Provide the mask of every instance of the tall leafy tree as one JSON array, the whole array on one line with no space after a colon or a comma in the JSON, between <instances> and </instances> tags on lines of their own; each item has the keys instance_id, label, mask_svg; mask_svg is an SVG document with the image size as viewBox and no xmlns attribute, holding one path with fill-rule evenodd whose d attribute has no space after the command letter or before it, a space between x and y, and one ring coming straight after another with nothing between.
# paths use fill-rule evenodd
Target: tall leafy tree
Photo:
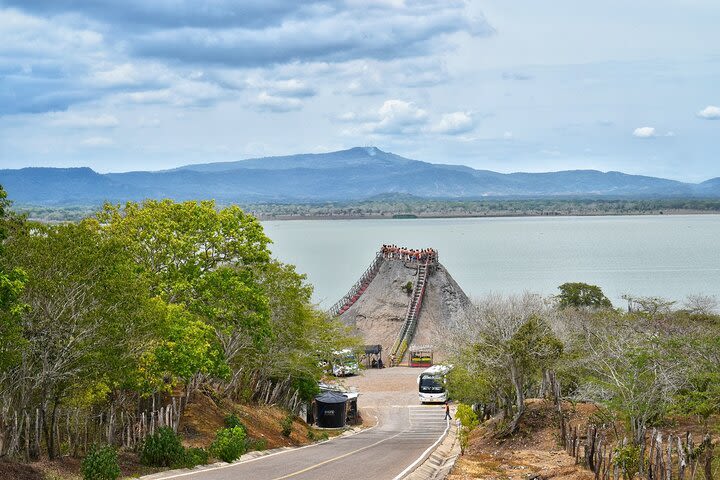
<instances>
[{"instance_id":1,"label":"tall leafy tree","mask_svg":"<svg viewBox=\"0 0 720 480\"><path fill-rule=\"evenodd\" d=\"M218 209L213 201L176 203L170 200L148 200L141 204L127 203L124 207L108 205L98 214L99 221L104 224L106 234L119 239L126 245L149 285L150 292L170 304L182 305L213 328L228 363L237 367L249 351L260 349L271 334L270 316L267 294L258 281L258 276L270 261L269 241L256 217L246 214L236 206Z\"/></svg>"},{"instance_id":2,"label":"tall leafy tree","mask_svg":"<svg viewBox=\"0 0 720 480\"><path fill-rule=\"evenodd\" d=\"M24 307L19 300L28 277L23 270L12 265L5 261L0 261L0 373L18 361L23 341L19 321L19 315ZM10 203L7 199L7 195L0 184L0 260L4 260L4 247L8 234L8 229L11 218L8 209Z\"/></svg>"},{"instance_id":3,"label":"tall leafy tree","mask_svg":"<svg viewBox=\"0 0 720 480\"><path fill-rule=\"evenodd\" d=\"M7 244L6 259L27 272L27 281L21 299L28 306L19 317L23 343L22 360L4 380L4 394L13 396L20 405L39 408L48 451L51 457L57 452L53 433L58 409L63 404L89 398L103 398L124 382L127 374L133 370L146 336L151 334L154 316L148 306L147 288L136 274L135 264L121 244L102 235L100 224L92 221L54 226L29 224L15 234Z\"/></svg>"},{"instance_id":4,"label":"tall leafy tree","mask_svg":"<svg viewBox=\"0 0 720 480\"><path fill-rule=\"evenodd\" d=\"M560 307L572 307L611 308L612 305L609 299L605 296L600 287L581 282L568 282L559 286L560 293L557 297Z\"/></svg>"},{"instance_id":5,"label":"tall leafy tree","mask_svg":"<svg viewBox=\"0 0 720 480\"><path fill-rule=\"evenodd\" d=\"M294 385L301 389L301 393L310 396L316 388L316 380L323 374L318 360L332 358L332 352L344 348L359 346L359 341L351 335L349 329L336 320L328 318L324 313L317 310L311 302L312 286L307 283L305 275L299 274L294 267L272 260L261 273L259 280L269 300L270 316L273 335L269 340L266 349L258 355L256 367L263 377L276 378L290 375Z\"/></svg>"}]
</instances>

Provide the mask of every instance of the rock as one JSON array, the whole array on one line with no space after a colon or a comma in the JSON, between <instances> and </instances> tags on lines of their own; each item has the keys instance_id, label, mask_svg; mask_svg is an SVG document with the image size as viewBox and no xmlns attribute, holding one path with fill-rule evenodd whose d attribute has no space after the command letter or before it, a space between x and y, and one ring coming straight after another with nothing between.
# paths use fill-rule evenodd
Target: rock
<instances>
[{"instance_id":1,"label":"rock","mask_svg":"<svg viewBox=\"0 0 720 480\"><path fill-rule=\"evenodd\" d=\"M346 324L352 327L364 340L365 344L380 344L387 356L394 343L405 319L411 297L401 288L409 282L415 285L417 280L417 268L410 266L399 260L385 260L371 283L360 297L340 318ZM443 352L437 350L451 324L457 320L472 313L473 306L468 297L441 263L429 277L414 339L411 343L419 345L432 345L436 347L434 358L436 362L444 358Z\"/></svg>"}]
</instances>

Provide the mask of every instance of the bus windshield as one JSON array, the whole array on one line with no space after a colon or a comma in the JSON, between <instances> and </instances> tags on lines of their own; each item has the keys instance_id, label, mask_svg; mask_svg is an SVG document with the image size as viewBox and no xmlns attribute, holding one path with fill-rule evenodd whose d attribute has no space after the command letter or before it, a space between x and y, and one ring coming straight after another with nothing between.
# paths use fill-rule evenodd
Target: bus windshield
<instances>
[{"instance_id":1,"label":"bus windshield","mask_svg":"<svg viewBox=\"0 0 720 480\"><path fill-rule=\"evenodd\" d=\"M445 389L444 383L442 375L422 374L420 380L419 391L425 393L442 393Z\"/></svg>"}]
</instances>

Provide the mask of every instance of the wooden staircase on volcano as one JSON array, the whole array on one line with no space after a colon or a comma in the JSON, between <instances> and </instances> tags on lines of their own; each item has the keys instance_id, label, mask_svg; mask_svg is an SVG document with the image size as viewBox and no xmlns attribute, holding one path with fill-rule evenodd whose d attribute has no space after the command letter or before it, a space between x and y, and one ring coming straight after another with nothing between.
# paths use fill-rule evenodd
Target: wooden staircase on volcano
<instances>
[{"instance_id":1,"label":"wooden staircase on volcano","mask_svg":"<svg viewBox=\"0 0 720 480\"><path fill-rule=\"evenodd\" d=\"M390 353L394 358L394 363L399 364L402 360L414 336L420 314L429 272L429 262L418 264L417 280L412 292L412 297L407 309L404 323L403 324Z\"/></svg>"}]
</instances>

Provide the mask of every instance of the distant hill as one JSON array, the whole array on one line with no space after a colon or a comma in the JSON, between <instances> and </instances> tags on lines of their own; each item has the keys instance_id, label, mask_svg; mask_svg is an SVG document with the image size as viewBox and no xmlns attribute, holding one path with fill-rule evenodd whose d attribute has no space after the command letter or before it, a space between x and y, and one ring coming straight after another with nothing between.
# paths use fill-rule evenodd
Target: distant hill
<instances>
[{"instance_id":1,"label":"distant hill","mask_svg":"<svg viewBox=\"0 0 720 480\"><path fill-rule=\"evenodd\" d=\"M591 170L579 170L543 173L517 173L505 174L463 166L434 164L405 158L373 147L357 147L337 152L258 158L238 161L189 165L171 170L152 172L141 171L135 172L100 174L88 168L27 168L15 170L0 170L0 182L14 201L21 204L44 205L97 204L107 200L115 202L148 198L172 198L177 200L213 198L222 203L351 201L372 198L397 198L406 195L423 198L472 199L487 197L624 197L629 198L658 197L720 197L720 177L698 184L693 184L652 177Z\"/></svg>"}]
</instances>

